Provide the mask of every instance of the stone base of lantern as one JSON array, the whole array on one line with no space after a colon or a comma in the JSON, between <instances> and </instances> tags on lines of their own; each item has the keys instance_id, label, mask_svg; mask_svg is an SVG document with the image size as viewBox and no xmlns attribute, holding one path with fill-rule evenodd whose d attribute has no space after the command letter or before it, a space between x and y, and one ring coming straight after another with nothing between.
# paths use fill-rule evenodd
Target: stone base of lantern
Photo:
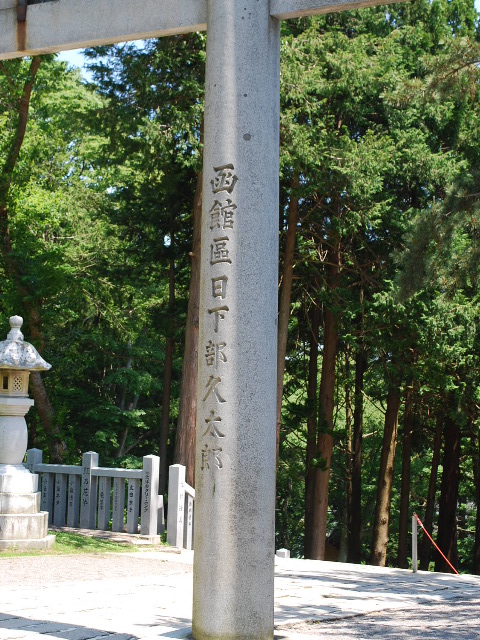
<instances>
[{"instance_id":1,"label":"stone base of lantern","mask_svg":"<svg viewBox=\"0 0 480 640\"><path fill-rule=\"evenodd\" d=\"M45 538L37 539L14 540L10 541L6 540L0 540L0 550L47 550L53 547L56 541L56 536L52 534L48 534Z\"/></svg>"},{"instance_id":2,"label":"stone base of lantern","mask_svg":"<svg viewBox=\"0 0 480 640\"><path fill-rule=\"evenodd\" d=\"M37 550L51 548L55 542L55 535L48 535L48 512L40 511L40 494L38 490L38 476L31 473L21 465L0 465L0 549L19 549L24 550L33 549Z\"/></svg>"}]
</instances>

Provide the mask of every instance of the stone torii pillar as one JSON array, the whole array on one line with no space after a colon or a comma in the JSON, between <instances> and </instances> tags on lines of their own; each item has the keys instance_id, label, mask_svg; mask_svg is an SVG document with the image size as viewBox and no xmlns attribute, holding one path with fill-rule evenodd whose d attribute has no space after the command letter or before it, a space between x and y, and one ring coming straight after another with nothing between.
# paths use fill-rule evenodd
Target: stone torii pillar
<instances>
[{"instance_id":1,"label":"stone torii pillar","mask_svg":"<svg viewBox=\"0 0 480 640\"><path fill-rule=\"evenodd\" d=\"M0 59L201 30L208 27L206 81L200 319L196 480L193 634L195 640L273 640L273 617L277 304L278 268L279 84L280 19L382 4L381 0L148 0L137 3L127 0L59 0L25 7L25 0L0 0Z\"/></svg>"},{"instance_id":2,"label":"stone torii pillar","mask_svg":"<svg viewBox=\"0 0 480 640\"><path fill-rule=\"evenodd\" d=\"M204 170L203 195L197 429L193 638L244 638L267 639L273 636L273 606L276 398L277 298L278 278L279 74L280 21L270 17L268 2L256 0L209 0L208 9Z\"/></svg>"}]
</instances>

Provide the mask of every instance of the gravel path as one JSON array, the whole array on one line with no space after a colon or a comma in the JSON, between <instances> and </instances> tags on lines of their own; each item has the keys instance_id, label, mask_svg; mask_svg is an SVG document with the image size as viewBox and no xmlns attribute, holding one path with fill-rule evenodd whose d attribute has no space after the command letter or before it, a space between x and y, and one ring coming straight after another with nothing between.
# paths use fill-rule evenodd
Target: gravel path
<instances>
[{"instance_id":1,"label":"gravel path","mask_svg":"<svg viewBox=\"0 0 480 640\"><path fill-rule=\"evenodd\" d=\"M124 579L136 576L173 575L192 571L192 566L187 562L182 563L180 555L172 553L164 554L164 559L155 558L154 563L148 552L140 551L134 554L84 554L64 556L31 556L11 558L0 558L0 573L2 585L14 585L18 587L40 588L53 583L83 582L106 579Z\"/></svg>"}]
</instances>

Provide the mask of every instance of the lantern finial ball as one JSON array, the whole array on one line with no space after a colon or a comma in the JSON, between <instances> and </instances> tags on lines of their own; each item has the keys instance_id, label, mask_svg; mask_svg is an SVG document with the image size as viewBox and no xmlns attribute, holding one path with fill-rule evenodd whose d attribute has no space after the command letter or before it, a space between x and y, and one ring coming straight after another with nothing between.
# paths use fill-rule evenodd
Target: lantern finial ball
<instances>
[{"instance_id":1,"label":"lantern finial ball","mask_svg":"<svg viewBox=\"0 0 480 640\"><path fill-rule=\"evenodd\" d=\"M23 333L20 330L23 324L23 317L16 315L9 317L9 322L11 329L7 336L7 340L19 341L23 341L24 339Z\"/></svg>"}]
</instances>

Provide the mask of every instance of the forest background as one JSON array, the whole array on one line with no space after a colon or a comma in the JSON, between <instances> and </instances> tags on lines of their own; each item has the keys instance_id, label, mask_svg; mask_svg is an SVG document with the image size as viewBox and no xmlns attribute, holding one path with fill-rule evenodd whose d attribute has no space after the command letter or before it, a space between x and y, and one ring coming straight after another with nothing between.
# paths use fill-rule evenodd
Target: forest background
<instances>
[{"instance_id":1,"label":"forest background","mask_svg":"<svg viewBox=\"0 0 480 640\"><path fill-rule=\"evenodd\" d=\"M479 19L472 0L416 0L412 2L282 23L281 128L278 405L277 546L291 549L293 555L408 567L410 517L416 510L452 563L461 570L480 573L480 335L479 326L480 180ZM198 259L200 250L201 160L205 34L190 35L86 50L88 80L53 55L0 63L0 310L6 335L9 315L24 316L24 334L53 366L49 373L31 375L31 392L37 406L28 417L29 445L43 449L45 460L78 464L82 450L97 450L103 465L134 466L148 453L160 454L164 489L169 463L185 463L190 484L194 482L196 360L208 355L198 341ZM421 568L447 569L427 544L421 547Z\"/></svg>"}]
</instances>

